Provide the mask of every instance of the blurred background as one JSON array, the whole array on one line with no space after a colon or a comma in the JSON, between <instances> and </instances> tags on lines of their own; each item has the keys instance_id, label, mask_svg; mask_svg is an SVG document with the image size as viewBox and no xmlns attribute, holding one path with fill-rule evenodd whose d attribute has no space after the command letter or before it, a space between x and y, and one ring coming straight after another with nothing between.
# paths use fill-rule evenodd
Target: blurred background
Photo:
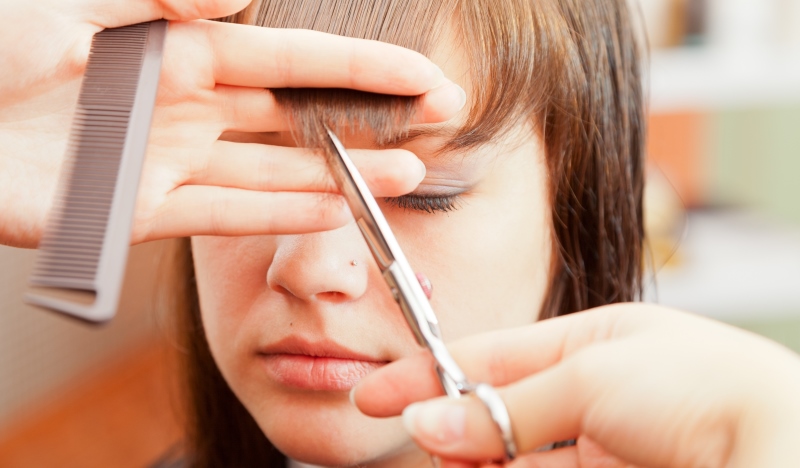
<instances>
[{"instance_id":1,"label":"blurred background","mask_svg":"<svg viewBox=\"0 0 800 468\"><path fill-rule=\"evenodd\" d=\"M800 127L800 3L796 0L638 0L651 46L648 191L645 204L646 222L655 274L648 282L645 299L699 313L759 332L800 351Z\"/></svg>"},{"instance_id":2,"label":"blurred background","mask_svg":"<svg viewBox=\"0 0 800 468\"><path fill-rule=\"evenodd\" d=\"M645 299L703 314L760 333L800 351L800 83L800 0L631 0L642 13L651 49L648 90L650 98L646 219L653 274L648 275ZM173 360L176 351L155 311L156 270L169 243L151 243L132 249L120 312L112 324L96 329L23 305L22 294L35 252L0 247L0 467L145 467L179 441L180 406L176 400Z\"/></svg>"}]
</instances>

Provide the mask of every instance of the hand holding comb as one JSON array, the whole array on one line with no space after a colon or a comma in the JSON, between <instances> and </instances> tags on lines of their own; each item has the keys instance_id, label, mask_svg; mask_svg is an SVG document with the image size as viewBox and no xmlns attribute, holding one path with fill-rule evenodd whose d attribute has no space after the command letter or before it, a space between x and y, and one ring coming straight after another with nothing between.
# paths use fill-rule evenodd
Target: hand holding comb
<instances>
[{"instance_id":1,"label":"hand holding comb","mask_svg":"<svg viewBox=\"0 0 800 468\"><path fill-rule=\"evenodd\" d=\"M351 220L348 210L329 195L332 184L323 159L310 150L228 139L226 133L286 132L289 123L269 90L282 87L340 88L353 87L376 93L411 95L424 93L441 82L440 72L424 57L393 45L308 31L280 30L219 22L186 20L171 25L160 88L165 104L157 106L129 243L198 235L235 236L316 232L340 227ZM111 282L103 240L113 239L127 251L127 246L116 233L128 230L115 220L115 201L106 202L106 211L98 210L94 198L118 189L117 185L96 187L98 172L115 171L118 177L129 172L121 155L119 162L104 166L80 160L81 140L97 138L101 147L133 131L110 119L105 125L116 129L114 134L102 125L90 132L84 107L74 123L57 201L52 209L41 199L42 187L56 187L57 174L53 168L62 155L18 144L32 133L20 133L0 120L0 142L13 163L9 172L0 173L0 182L10 182L11 191L0 193L0 206L7 206L0 227L0 243L26 247L42 246L28 301L52 310L71 309L70 315L92 321L103 321L114 315L115 303L100 287ZM370 189L379 196L396 196L395 191L410 184L401 168L418 164L415 158L377 150L366 150L353 156L374 162L380 156L386 163L366 165L363 171L368 180L379 181ZM457 86L438 86L421 101L424 123L432 123L450 118L458 109L452 107ZM66 144L68 124L50 120L33 134ZM75 89L68 85L74 78L65 71L52 80L63 98ZM61 101L47 102L42 114L51 115L62 111ZM96 215L92 223L70 223L89 212ZM96 93L112 90L121 83L100 83ZM76 211L69 211L67 201L72 196L82 203ZM36 92L21 93L21 102L35 102ZM346 72L318 74L319 65ZM376 73L354 76L350 70L373 69ZM312 44L312 51L286 56L285 50L306 50ZM126 253L122 253L119 268L120 282ZM86 312L102 305L107 312ZM45 227L45 213L52 214ZM86 177L72 181L78 173ZM86 193L74 188L86 186Z\"/></svg>"},{"instance_id":2,"label":"hand holding comb","mask_svg":"<svg viewBox=\"0 0 800 468\"><path fill-rule=\"evenodd\" d=\"M167 22L160 20L101 31L94 36L70 139L67 158L62 173L58 196L44 232L26 300L31 304L60 312L91 322L103 322L113 317L116 311L128 255L137 190L143 164L158 86Z\"/></svg>"}]
</instances>

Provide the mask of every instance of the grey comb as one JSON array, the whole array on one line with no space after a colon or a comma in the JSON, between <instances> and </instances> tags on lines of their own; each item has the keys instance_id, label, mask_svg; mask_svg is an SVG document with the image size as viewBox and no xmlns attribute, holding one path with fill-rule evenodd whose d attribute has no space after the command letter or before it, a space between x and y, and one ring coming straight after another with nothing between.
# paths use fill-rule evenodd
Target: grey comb
<instances>
[{"instance_id":1,"label":"grey comb","mask_svg":"<svg viewBox=\"0 0 800 468\"><path fill-rule=\"evenodd\" d=\"M155 102L167 25L165 20L100 31L94 36L79 99L58 193L45 228L26 299L28 303L67 314L91 322L102 322L111 319L116 313L128 255L135 204Z\"/></svg>"}]
</instances>

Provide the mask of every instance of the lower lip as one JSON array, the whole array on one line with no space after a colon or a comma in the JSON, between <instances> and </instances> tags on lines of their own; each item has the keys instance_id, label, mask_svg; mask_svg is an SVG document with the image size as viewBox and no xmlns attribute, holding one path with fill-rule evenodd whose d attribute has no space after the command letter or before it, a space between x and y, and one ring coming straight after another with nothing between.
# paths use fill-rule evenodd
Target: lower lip
<instances>
[{"instance_id":1,"label":"lower lip","mask_svg":"<svg viewBox=\"0 0 800 468\"><path fill-rule=\"evenodd\" d=\"M348 391L358 383L366 375L382 366L385 363L379 362L354 360L291 354L264 355L262 361L268 375L277 382L288 387L307 390L324 391Z\"/></svg>"}]
</instances>

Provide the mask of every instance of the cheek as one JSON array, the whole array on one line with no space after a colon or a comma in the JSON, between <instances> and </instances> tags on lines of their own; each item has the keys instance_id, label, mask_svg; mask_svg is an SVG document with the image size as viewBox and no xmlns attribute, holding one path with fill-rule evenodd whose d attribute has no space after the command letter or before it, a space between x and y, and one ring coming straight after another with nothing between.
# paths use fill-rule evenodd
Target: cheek
<instances>
[{"instance_id":1,"label":"cheek","mask_svg":"<svg viewBox=\"0 0 800 468\"><path fill-rule=\"evenodd\" d=\"M202 321L210 349L223 374L227 377L234 373L237 363L236 356L250 346L249 337L246 333L248 326L255 318L251 312L264 290L267 269L274 252L269 238L256 237L234 238L204 237L194 237L192 241L192 248Z\"/></svg>"}]
</instances>

